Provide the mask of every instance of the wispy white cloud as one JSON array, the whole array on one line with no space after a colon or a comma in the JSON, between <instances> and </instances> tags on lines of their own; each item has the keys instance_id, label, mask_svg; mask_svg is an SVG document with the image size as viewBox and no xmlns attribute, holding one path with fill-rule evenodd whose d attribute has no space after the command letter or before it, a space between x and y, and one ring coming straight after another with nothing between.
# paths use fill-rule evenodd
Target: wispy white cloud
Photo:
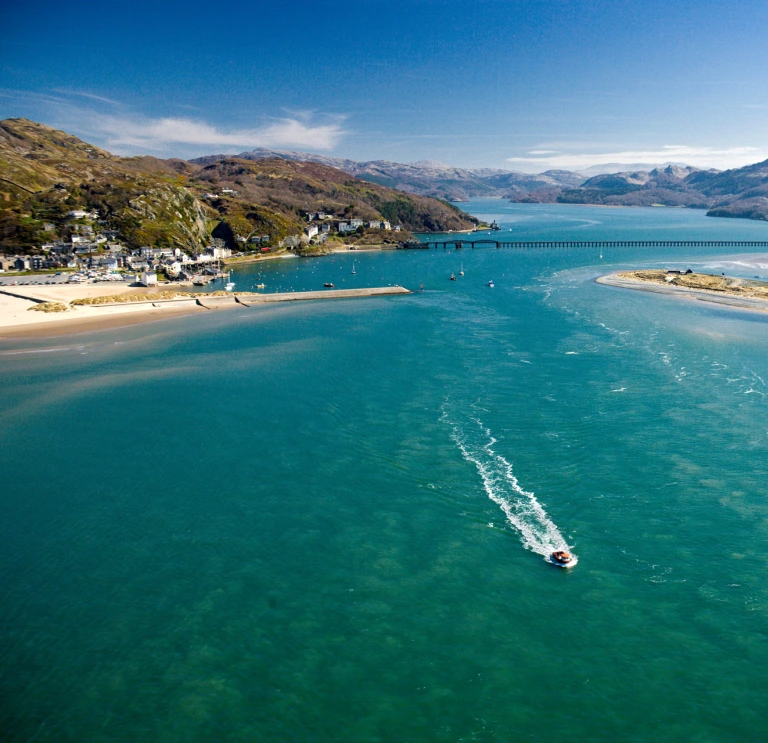
<instances>
[{"instance_id":1,"label":"wispy white cloud","mask_svg":"<svg viewBox=\"0 0 768 743\"><path fill-rule=\"evenodd\" d=\"M511 157L506 160L521 167L538 171L557 168L577 170L599 165L646 163L651 164L661 164L671 162L688 164L695 167L725 169L739 167L760 161L768 158L768 149L748 146L725 148L703 147L695 147L683 145L666 145L658 149L638 150L624 150L608 152L555 152L543 150L532 150L522 157Z\"/></svg>"},{"instance_id":2,"label":"wispy white cloud","mask_svg":"<svg viewBox=\"0 0 768 743\"><path fill-rule=\"evenodd\" d=\"M91 126L104 137L104 143L107 148L128 148L149 151L167 151L175 145L217 147L221 148L274 147L294 146L325 150L334 148L345 133L338 118L326 123L311 123L292 118L282 118L260 127L233 129L223 129L203 121L184 118L153 118L107 115L100 115L91 121Z\"/></svg>"},{"instance_id":3,"label":"wispy white cloud","mask_svg":"<svg viewBox=\"0 0 768 743\"><path fill-rule=\"evenodd\" d=\"M341 115L321 116L312 111L285 111L282 116L264 120L251 127L223 127L196 117L149 117L136 113L118 101L83 90L56 89L45 93L0 89L0 99L10 100L30 110L32 117L75 134L118 154L148 153L187 156L192 153L209 154L215 147L218 151L235 152L254 147L295 147L316 150L329 150L335 147L347 133L343 126L345 117Z\"/></svg>"},{"instance_id":4,"label":"wispy white cloud","mask_svg":"<svg viewBox=\"0 0 768 743\"><path fill-rule=\"evenodd\" d=\"M53 88L53 92L58 93L64 96L76 96L107 104L114 106L120 106L119 102L109 98L86 91L57 88Z\"/></svg>"}]
</instances>

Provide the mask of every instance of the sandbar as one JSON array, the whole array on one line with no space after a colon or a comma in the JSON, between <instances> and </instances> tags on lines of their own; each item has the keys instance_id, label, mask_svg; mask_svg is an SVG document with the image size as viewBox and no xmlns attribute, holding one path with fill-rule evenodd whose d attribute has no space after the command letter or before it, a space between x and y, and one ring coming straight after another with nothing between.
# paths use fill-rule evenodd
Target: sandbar
<instances>
[{"instance_id":1,"label":"sandbar","mask_svg":"<svg viewBox=\"0 0 768 743\"><path fill-rule=\"evenodd\" d=\"M768 283L744 278L698 273L684 273L659 269L641 269L643 270L624 271L597 277L596 283L617 287L682 297L737 308L761 312L768 312Z\"/></svg>"}]
</instances>

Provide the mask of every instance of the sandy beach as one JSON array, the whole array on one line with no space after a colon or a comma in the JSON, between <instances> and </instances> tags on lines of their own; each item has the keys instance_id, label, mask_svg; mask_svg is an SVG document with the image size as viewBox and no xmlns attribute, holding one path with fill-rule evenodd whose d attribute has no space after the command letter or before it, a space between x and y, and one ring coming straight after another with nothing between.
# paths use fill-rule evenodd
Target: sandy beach
<instances>
[{"instance_id":1,"label":"sandy beach","mask_svg":"<svg viewBox=\"0 0 768 743\"><path fill-rule=\"evenodd\" d=\"M22 286L0 288L0 338L43 337L97 330L206 311L196 303L194 299L184 302L147 303L103 306L72 306L65 312L52 312L30 311L30 308L42 302L60 302L66 305L77 299L100 296L110 296L128 293L137 293L141 290L123 285L65 285L34 287ZM149 299L152 294L144 290Z\"/></svg>"},{"instance_id":2,"label":"sandy beach","mask_svg":"<svg viewBox=\"0 0 768 743\"><path fill-rule=\"evenodd\" d=\"M760 312L768 312L768 285L764 283L735 277L721 276L706 274L677 274L659 270L640 270L614 273L599 277L595 281L600 284L623 288L675 296L737 308Z\"/></svg>"},{"instance_id":3,"label":"sandy beach","mask_svg":"<svg viewBox=\"0 0 768 743\"><path fill-rule=\"evenodd\" d=\"M38 338L87 332L224 309L242 309L268 303L365 297L411 293L402 287L390 287L269 294L245 293L222 294L196 293L192 296L183 294L183 287L179 297L167 298L162 293L167 287L147 289L117 285L74 285L63 284L54 286L8 286L0 288L0 340L25 337ZM29 311L44 302L55 302L69 306L66 312ZM97 298L103 300L98 304L71 304L77 300ZM131 295L131 301L121 302L120 296Z\"/></svg>"}]
</instances>

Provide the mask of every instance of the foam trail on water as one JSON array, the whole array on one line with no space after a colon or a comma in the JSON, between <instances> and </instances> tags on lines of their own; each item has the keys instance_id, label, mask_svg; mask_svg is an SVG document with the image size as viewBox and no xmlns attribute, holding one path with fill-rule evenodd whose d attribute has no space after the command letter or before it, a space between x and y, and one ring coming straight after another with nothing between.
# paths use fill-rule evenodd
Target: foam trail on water
<instances>
[{"instance_id":1,"label":"foam trail on water","mask_svg":"<svg viewBox=\"0 0 768 743\"><path fill-rule=\"evenodd\" d=\"M571 551L559 530L532 493L522 488L514 474L512 464L493 449L497 441L479 418L471 418L469 426L464 427L450 420L445 410L442 418L451 428L451 437L459 448L464 458L475 465L483 483L484 488L489 498L500 506L510 524L517 530L525 547L545 557L558 550Z\"/></svg>"}]
</instances>

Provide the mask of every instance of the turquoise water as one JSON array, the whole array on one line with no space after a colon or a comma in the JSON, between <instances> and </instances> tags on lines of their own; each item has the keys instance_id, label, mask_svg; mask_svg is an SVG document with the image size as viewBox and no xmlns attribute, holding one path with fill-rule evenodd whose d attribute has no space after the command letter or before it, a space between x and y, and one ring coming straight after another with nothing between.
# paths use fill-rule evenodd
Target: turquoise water
<instances>
[{"instance_id":1,"label":"turquoise water","mask_svg":"<svg viewBox=\"0 0 768 743\"><path fill-rule=\"evenodd\" d=\"M272 290L399 284L426 291L402 297L235 310L65 338L0 343L2 514L0 522L0 725L8 741L617 741L745 741L768 735L767 454L768 316L596 285L593 277L622 266L685 266L748 276L768 273L768 256L717 251L580 250L360 253L247 267L235 275L238 290L263 282ZM523 205L477 200L465 208L526 238L768 239L768 224L710 219L694 211ZM580 561L570 572L548 565L541 554L561 544L571 547Z\"/></svg>"}]
</instances>

